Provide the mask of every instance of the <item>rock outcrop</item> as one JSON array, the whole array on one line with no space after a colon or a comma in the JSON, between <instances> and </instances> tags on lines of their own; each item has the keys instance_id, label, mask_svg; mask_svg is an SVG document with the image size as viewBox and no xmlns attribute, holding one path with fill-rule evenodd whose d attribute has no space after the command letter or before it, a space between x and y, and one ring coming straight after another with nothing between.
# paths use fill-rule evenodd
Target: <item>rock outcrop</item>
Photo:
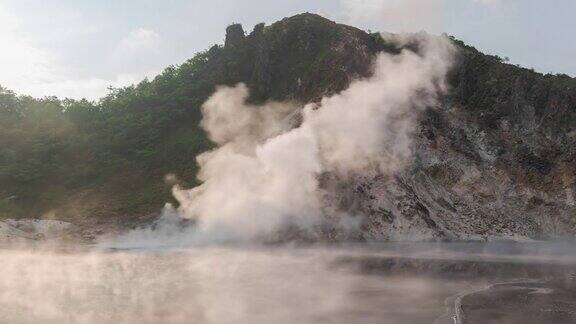
<instances>
[{"instance_id":1,"label":"rock outcrop","mask_svg":"<svg viewBox=\"0 0 576 324\"><path fill-rule=\"evenodd\" d=\"M439 239L458 240L499 238L512 239L539 239L574 235L576 227L576 207L574 203L576 184L576 81L564 76L545 76L500 61L461 44L461 60L453 73L450 93L438 107L431 107L422 115L414 149L414 158L409 167L395 177L387 180L377 176L357 180L355 194L361 197L360 209L367 215L366 232L370 239Z\"/></svg>"},{"instance_id":2,"label":"rock outcrop","mask_svg":"<svg viewBox=\"0 0 576 324\"><path fill-rule=\"evenodd\" d=\"M0 243L25 243L33 241L56 240L69 238L78 235L78 228L71 223L55 220L23 219L8 219L0 222Z\"/></svg>"}]
</instances>

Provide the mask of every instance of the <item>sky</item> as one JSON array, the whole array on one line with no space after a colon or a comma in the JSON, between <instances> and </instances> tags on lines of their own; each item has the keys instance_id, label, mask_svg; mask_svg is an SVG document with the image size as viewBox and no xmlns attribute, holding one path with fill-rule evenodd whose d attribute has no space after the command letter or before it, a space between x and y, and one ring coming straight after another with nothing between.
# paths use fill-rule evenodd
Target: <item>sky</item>
<instances>
[{"instance_id":1,"label":"sky","mask_svg":"<svg viewBox=\"0 0 576 324\"><path fill-rule=\"evenodd\" d=\"M446 32L487 53L510 58L511 62L546 73L563 73L576 76L576 19L572 18L576 10L576 1L571 0L270 0L67 0L0 0L0 85L17 93L39 97L54 95L60 97L97 99L106 94L109 86L118 87L136 83L146 77L152 78L167 66L180 64L198 52L223 41L226 26L232 23L242 23L247 33L259 22L271 23L285 17L304 12L318 13L332 20L372 31L409 32L424 30L434 33Z\"/></svg>"}]
</instances>

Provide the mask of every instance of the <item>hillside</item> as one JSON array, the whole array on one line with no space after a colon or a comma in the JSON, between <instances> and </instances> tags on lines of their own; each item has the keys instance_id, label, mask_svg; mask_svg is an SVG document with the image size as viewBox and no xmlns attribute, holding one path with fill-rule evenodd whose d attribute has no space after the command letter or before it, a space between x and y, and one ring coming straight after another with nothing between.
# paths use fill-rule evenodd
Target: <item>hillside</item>
<instances>
[{"instance_id":1,"label":"hillside","mask_svg":"<svg viewBox=\"0 0 576 324\"><path fill-rule=\"evenodd\" d=\"M219 85L234 85L243 81L251 91L250 102L261 103L271 100L290 101L301 104L319 100L322 96L342 91L354 80L371 75L375 55L379 52L399 53L400 49L384 41L381 37L309 13L284 19L269 26L257 25L247 36L240 24L227 27L225 44L215 46L180 65L168 68L153 80L146 80L135 86L112 90L109 95L97 102L20 97L3 88L0 93L0 218L51 217L89 226L95 223L130 224L151 219L171 197L170 187L176 182L186 187L196 184L195 156L212 147L199 125L200 107ZM361 235L363 239L391 239L410 238L461 239L499 236L540 238L576 233L576 80L562 75L544 75L506 63L455 40L460 50L457 64L450 76L450 91L438 107L431 107L422 114L418 128L415 154L410 166L394 177L383 177L378 174L366 175L341 183L336 194L346 197L339 208L366 216Z\"/></svg>"}]
</instances>

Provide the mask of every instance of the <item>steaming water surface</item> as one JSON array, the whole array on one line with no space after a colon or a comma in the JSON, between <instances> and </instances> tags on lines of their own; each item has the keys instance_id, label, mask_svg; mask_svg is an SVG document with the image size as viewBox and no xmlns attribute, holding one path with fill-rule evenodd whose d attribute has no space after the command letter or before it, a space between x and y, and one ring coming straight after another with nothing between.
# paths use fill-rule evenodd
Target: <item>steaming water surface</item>
<instances>
[{"instance_id":1,"label":"steaming water surface","mask_svg":"<svg viewBox=\"0 0 576 324\"><path fill-rule=\"evenodd\" d=\"M0 250L1 269L0 276L0 323L285 323L453 323L451 297L463 292L481 288L487 283L483 280L436 278L420 276L367 274L351 264L340 263L341 259L424 253L422 248L400 246L368 246L325 248L294 248L208 247L179 250L143 250L37 251L13 249ZM439 256L451 250L428 248L428 256ZM460 247L453 250L472 253ZM473 253L476 258L484 254Z\"/></svg>"}]
</instances>

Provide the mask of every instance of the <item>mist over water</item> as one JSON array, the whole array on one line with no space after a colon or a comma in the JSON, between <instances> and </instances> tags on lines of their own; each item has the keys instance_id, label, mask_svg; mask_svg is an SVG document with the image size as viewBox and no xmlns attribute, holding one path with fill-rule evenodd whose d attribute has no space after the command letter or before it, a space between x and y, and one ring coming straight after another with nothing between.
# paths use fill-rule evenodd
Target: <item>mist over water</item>
<instances>
[{"instance_id":1,"label":"mist over water","mask_svg":"<svg viewBox=\"0 0 576 324\"><path fill-rule=\"evenodd\" d=\"M383 274L369 274L357 265L366 258L389 258L396 255L413 256L422 259L461 259L496 257L524 262L547 256L545 263L555 262L561 253L555 256L544 252L574 245L518 244L460 244L374 244L370 245L349 245L301 248L240 246L217 246L185 249L107 250L95 249L57 250L1 249L2 270L0 277L0 323L305 323L386 323L393 324L452 323L453 305L451 298L468 291L477 290L496 280L472 276L458 277L450 273L437 276L386 269ZM574 253L563 254L563 262L576 261Z\"/></svg>"},{"instance_id":2,"label":"mist over water","mask_svg":"<svg viewBox=\"0 0 576 324\"><path fill-rule=\"evenodd\" d=\"M70 252L40 253L29 251L2 251L3 272L0 278L0 321L4 323L243 323L347 323L353 322L370 323L384 316L387 310L381 307L390 301L382 300L381 291L409 293L404 299L421 299L420 294L434 294L434 284L420 281L379 280L345 271L330 270L329 263L338 254L332 251L244 249L230 248L204 248L185 251L88 253ZM385 317L392 319L400 314L392 313Z\"/></svg>"}]
</instances>

